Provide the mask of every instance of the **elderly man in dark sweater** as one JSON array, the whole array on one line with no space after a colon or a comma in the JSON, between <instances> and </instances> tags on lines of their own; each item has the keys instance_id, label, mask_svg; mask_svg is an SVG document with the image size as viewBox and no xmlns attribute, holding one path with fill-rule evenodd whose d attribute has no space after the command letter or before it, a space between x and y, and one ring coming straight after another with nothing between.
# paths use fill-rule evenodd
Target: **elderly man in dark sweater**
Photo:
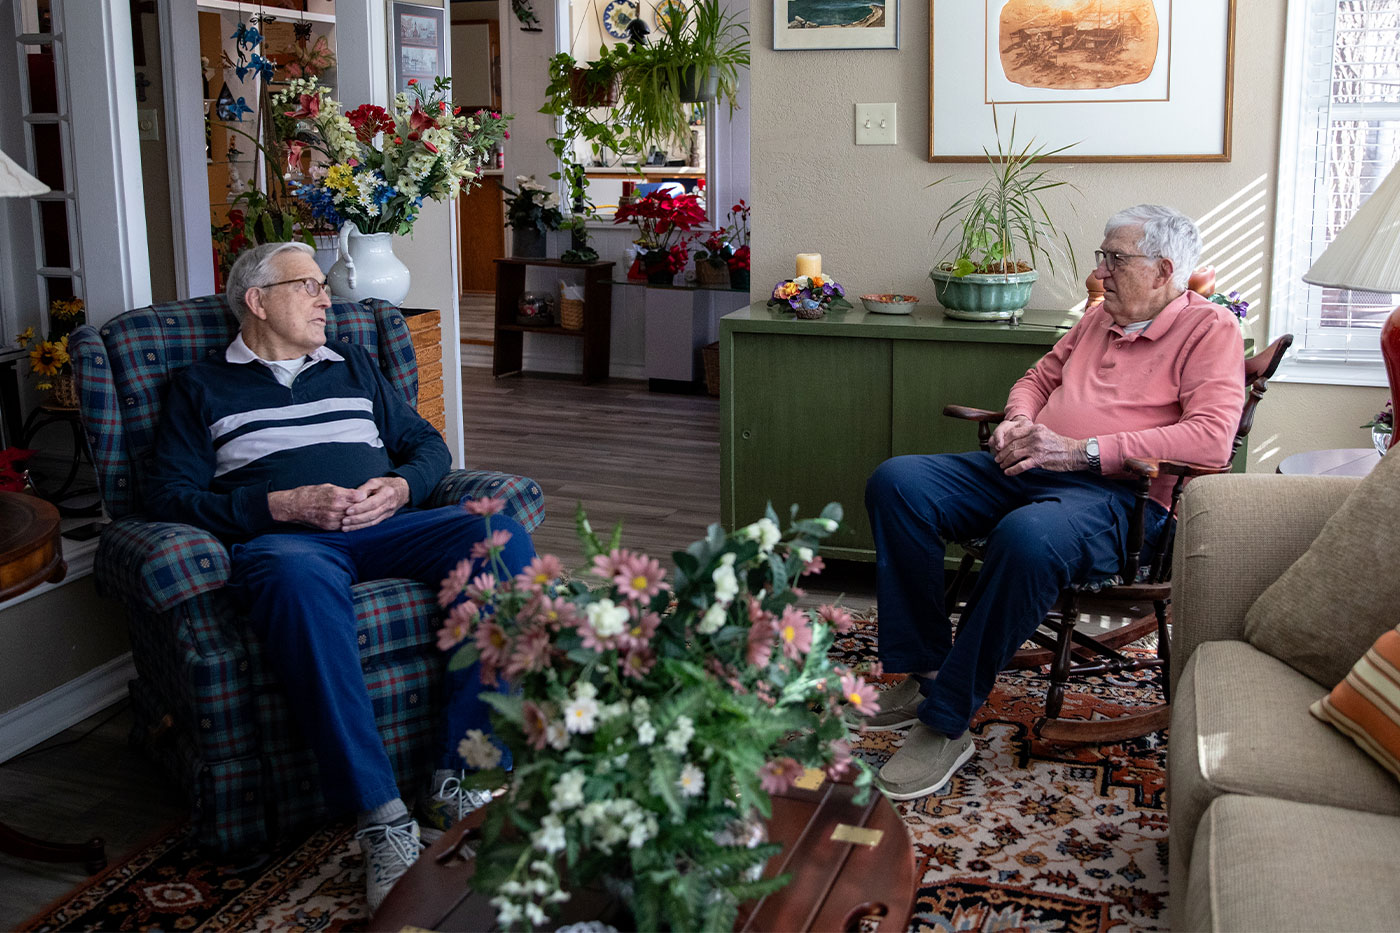
<instances>
[{"instance_id":1,"label":"elderly man in dark sweater","mask_svg":"<svg viewBox=\"0 0 1400 933\"><path fill-rule=\"evenodd\" d=\"M350 586L364 580L403 576L435 587L488 536L485 520L458 507L418 509L450 466L450 455L440 435L389 384L368 352L355 345L326 346L326 312L332 302L310 248L297 242L257 246L240 257L228 275L228 298L242 329L221 357L196 363L174 378L161 422L147 500L153 512L202 527L231 543L231 591L244 607L290 700L291 709L317 756L326 799L333 808L357 811L361 844L366 853L368 899L372 910L418 855L421 829L401 799L361 671ZM459 788L456 744L471 728L489 729L475 668L449 676L449 699L433 792L424 809L425 828L445 828L484 800ZM502 557L510 574L521 572L535 554L527 532L503 514L491 518L491 532L510 532Z\"/></svg>"}]
</instances>

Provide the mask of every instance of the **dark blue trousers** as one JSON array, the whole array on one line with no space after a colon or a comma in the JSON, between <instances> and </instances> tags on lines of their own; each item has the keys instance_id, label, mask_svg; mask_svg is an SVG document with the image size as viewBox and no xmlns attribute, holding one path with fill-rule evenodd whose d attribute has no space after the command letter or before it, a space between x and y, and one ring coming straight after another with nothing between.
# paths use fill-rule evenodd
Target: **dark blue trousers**
<instances>
[{"instance_id":1,"label":"dark blue trousers","mask_svg":"<svg viewBox=\"0 0 1400 933\"><path fill-rule=\"evenodd\" d=\"M1135 494L1130 485L1086 472L1056 472L1034 469L1010 478L1004 474L989 452L901 456L885 461L869 478L865 495L877 552L878 654L886 672L938 671L937 679L924 685L925 699L918 711L921 722L952 738L961 735L991 692L997 676L1046 615L1066 585L1111 575L1119 571ZM987 538L985 559L953 640L944 594L945 542ZM1148 505L1147 540L1156 541L1168 513L1155 502Z\"/></svg>"},{"instance_id":2,"label":"dark blue trousers","mask_svg":"<svg viewBox=\"0 0 1400 933\"><path fill-rule=\"evenodd\" d=\"M351 585L368 580L405 577L426 584L436 593L444 577L469 554L473 544L487 537L486 520L456 506L400 513L361 530L267 534L233 546L230 590L245 610L288 697L292 712L317 757L326 800L333 809L358 811L372 808L400 797L393 771L377 726L362 671ZM478 669L475 664L466 670L446 673L446 701L437 768L461 768L455 746L470 728L490 732ZM535 555L529 534L512 519L502 514L490 517L491 530L507 530L513 535L502 556L510 575L521 571Z\"/></svg>"}]
</instances>

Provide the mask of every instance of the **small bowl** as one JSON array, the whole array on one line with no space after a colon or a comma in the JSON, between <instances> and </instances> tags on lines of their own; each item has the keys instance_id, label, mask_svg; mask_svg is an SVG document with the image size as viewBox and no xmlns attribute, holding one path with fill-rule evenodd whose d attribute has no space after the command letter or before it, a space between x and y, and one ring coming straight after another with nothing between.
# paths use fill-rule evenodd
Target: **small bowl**
<instances>
[{"instance_id":1,"label":"small bowl","mask_svg":"<svg viewBox=\"0 0 1400 933\"><path fill-rule=\"evenodd\" d=\"M897 314L909 314L918 303L918 297L913 295L885 294L871 294L861 296L861 301L867 310L874 313Z\"/></svg>"}]
</instances>

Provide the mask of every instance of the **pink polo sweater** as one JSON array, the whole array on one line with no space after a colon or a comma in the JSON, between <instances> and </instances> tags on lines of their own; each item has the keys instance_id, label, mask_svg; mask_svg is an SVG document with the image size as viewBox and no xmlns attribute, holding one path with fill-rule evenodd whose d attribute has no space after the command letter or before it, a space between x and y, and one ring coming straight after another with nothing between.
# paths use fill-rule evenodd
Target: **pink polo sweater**
<instances>
[{"instance_id":1,"label":"pink polo sweater","mask_svg":"<svg viewBox=\"0 0 1400 933\"><path fill-rule=\"evenodd\" d=\"M1228 461L1232 439L1238 426L1244 399L1244 361L1241 334L1230 312L1189 290L1169 303L1144 331L1126 335L1101 307L1087 313L1010 391L1006 410L1008 418L1022 414L1073 440L1098 437L1102 473L1122 476L1124 460L1133 457L1169 458L1219 467ZM1168 508L1173 477L1154 480L1151 497Z\"/></svg>"}]
</instances>

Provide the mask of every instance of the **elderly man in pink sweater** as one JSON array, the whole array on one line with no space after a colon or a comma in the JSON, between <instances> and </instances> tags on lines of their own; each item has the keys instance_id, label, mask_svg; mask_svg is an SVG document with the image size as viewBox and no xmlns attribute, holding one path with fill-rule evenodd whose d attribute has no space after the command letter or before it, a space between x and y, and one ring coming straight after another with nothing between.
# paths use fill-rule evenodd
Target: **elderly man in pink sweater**
<instances>
[{"instance_id":1,"label":"elderly man in pink sweater","mask_svg":"<svg viewBox=\"0 0 1400 933\"><path fill-rule=\"evenodd\" d=\"M1242 408L1244 361L1240 333L1229 311L1184 288L1202 248L1195 223L1171 207L1142 205L1121 211L1108 220L1094 275L1104 283L1105 301L1087 314L1010 390L1005 420L992 435L989 452L895 457L880 465L867 483L866 500L876 542L880 659L886 671L911 674L882 698L882 711L870 724L882 728L912 727L901 748L880 771L881 784L894 799L911 799L931 793L947 781L976 750L966 728L993 688L997 675L1038 625L1066 585L1117 573L1134 497L1121 466L1130 457L1172 458L1212 465L1226 464ZM987 538L986 558L953 640L943 592L945 541ZM1149 542L1159 539L1168 517L1169 477L1152 489L1148 526Z\"/></svg>"}]
</instances>

